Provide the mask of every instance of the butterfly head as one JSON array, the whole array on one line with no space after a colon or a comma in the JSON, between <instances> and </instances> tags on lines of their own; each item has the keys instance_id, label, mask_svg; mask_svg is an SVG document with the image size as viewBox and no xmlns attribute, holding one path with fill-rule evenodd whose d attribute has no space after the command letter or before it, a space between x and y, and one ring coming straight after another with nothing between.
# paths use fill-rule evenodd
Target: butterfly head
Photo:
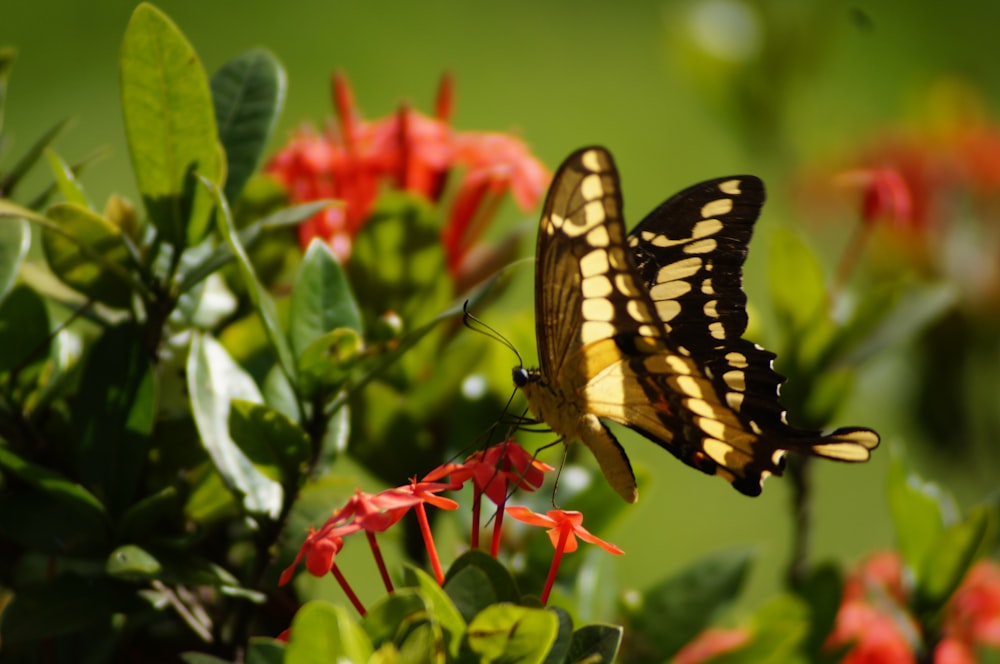
<instances>
[{"instance_id":1,"label":"butterfly head","mask_svg":"<svg viewBox=\"0 0 1000 664\"><path fill-rule=\"evenodd\" d=\"M531 382L537 382L540 378L540 372L537 370L531 370L527 369L522 366L517 366L512 371L513 382L517 388L523 388Z\"/></svg>"}]
</instances>

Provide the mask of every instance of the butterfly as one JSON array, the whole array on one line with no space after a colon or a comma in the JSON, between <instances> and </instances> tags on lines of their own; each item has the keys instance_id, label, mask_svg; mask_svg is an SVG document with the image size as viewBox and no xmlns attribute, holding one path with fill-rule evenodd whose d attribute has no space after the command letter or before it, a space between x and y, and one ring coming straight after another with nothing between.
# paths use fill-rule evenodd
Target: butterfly
<instances>
[{"instance_id":1,"label":"butterfly","mask_svg":"<svg viewBox=\"0 0 1000 664\"><path fill-rule=\"evenodd\" d=\"M759 496L766 476L782 474L786 450L848 462L866 462L880 438L872 429L856 427L840 428L827 435L789 426L777 392L784 378L771 368L775 355L742 337L748 323L741 274L754 224L765 199L763 183L754 176L732 176L699 183L664 201L626 236L618 174L609 151L590 146L572 153L556 172L543 208L536 249L535 302L538 369L514 368L514 383L525 395L531 413L565 441L580 440L593 452L609 484L629 503L637 499L636 481L627 455L602 419L624 424L664 448L685 463L705 473L723 476L742 494Z\"/></svg>"}]
</instances>

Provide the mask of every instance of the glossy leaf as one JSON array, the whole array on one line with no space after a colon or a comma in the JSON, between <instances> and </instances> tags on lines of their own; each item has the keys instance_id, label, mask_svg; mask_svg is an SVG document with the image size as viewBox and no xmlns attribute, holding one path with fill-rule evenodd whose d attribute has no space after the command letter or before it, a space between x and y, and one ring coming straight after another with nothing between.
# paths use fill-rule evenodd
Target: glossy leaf
<instances>
[{"instance_id":1,"label":"glossy leaf","mask_svg":"<svg viewBox=\"0 0 1000 664\"><path fill-rule=\"evenodd\" d=\"M47 357L51 343L48 312L42 299L34 290L23 284L15 287L4 300L0 301L0 373L22 369L30 364L41 362Z\"/></svg>"},{"instance_id":2,"label":"glossy leaf","mask_svg":"<svg viewBox=\"0 0 1000 664\"><path fill-rule=\"evenodd\" d=\"M336 257L325 243L315 238L307 249L294 284L291 299L289 335L293 352L299 358L309 346L323 335L337 328L348 328L362 334L361 314L344 271Z\"/></svg>"},{"instance_id":3,"label":"glossy leaf","mask_svg":"<svg viewBox=\"0 0 1000 664\"><path fill-rule=\"evenodd\" d=\"M155 493L147 496L129 506L116 524L115 537L116 541L140 541L150 532L155 530L163 519L178 512L181 506L180 494L176 486L166 486Z\"/></svg>"},{"instance_id":4,"label":"glossy leaf","mask_svg":"<svg viewBox=\"0 0 1000 664\"><path fill-rule=\"evenodd\" d=\"M540 663L544 661L556 638L558 627L558 619L555 613L544 609L528 608L507 603L490 605L470 620L464 647L481 661L496 662L518 662L523 664Z\"/></svg>"},{"instance_id":5,"label":"glossy leaf","mask_svg":"<svg viewBox=\"0 0 1000 664\"><path fill-rule=\"evenodd\" d=\"M0 303L7 295L13 286L22 262L26 255L30 246L31 238L28 225L24 220L9 218L0 220Z\"/></svg>"},{"instance_id":6,"label":"glossy leaf","mask_svg":"<svg viewBox=\"0 0 1000 664\"><path fill-rule=\"evenodd\" d=\"M250 640L245 659L246 664L282 664L284 661L284 656L286 647L284 643L271 638L261 637L253 637Z\"/></svg>"},{"instance_id":7,"label":"glossy leaf","mask_svg":"<svg viewBox=\"0 0 1000 664\"><path fill-rule=\"evenodd\" d=\"M519 602L520 596L515 581L504 566L486 553L476 550L470 550L456 560L446 573L444 589L466 621L490 604L498 602Z\"/></svg>"},{"instance_id":8,"label":"glossy leaf","mask_svg":"<svg viewBox=\"0 0 1000 664\"><path fill-rule=\"evenodd\" d=\"M788 229L776 229L770 237L769 270L769 282L773 305L780 319L795 333L805 330L823 315L823 309L827 304L825 277L819 260L815 253L802 239L799 235Z\"/></svg>"},{"instance_id":9,"label":"glossy leaf","mask_svg":"<svg viewBox=\"0 0 1000 664\"><path fill-rule=\"evenodd\" d=\"M422 570L411 565L406 565L403 574L403 584L418 589L435 621L440 625L446 640L446 645L448 652L452 658L457 657L466 625L465 621L457 608L445 591L437 584L436 580Z\"/></svg>"},{"instance_id":10,"label":"glossy leaf","mask_svg":"<svg viewBox=\"0 0 1000 664\"><path fill-rule=\"evenodd\" d=\"M286 75L279 61L268 50L253 49L237 56L226 63L212 76L210 83L219 137L225 151L227 162L227 176L224 191L227 201L235 201L247 181L256 168L282 108L286 92Z\"/></svg>"},{"instance_id":11,"label":"glossy leaf","mask_svg":"<svg viewBox=\"0 0 1000 664\"><path fill-rule=\"evenodd\" d=\"M194 418L202 443L228 487L242 502L245 509L252 514L276 517L281 509L283 492L280 483L269 478L254 466L252 462L233 440L229 433L230 402L235 398L260 403L261 396L254 382L230 357L224 347L211 337L195 334L192 339L187 366L188 386Z\"/></svg>"},{"instance_id":12,"label":"glossy leaf","mask_svg":"<svg viewBox=\"0 0 1000 664\"><path fill-rule=\"evenodd\" d=\"M370 607L361 624L371 639L374 648L379 648L386 643L392 643L400 649L410 633L422 623L428 622L431 618L428 605L419 592L411 588L401 588L391 594L383 597Z\"/></svg>"},{"instance_id":13,"label":"glossy leaf","mask_svg":"<svg viewBox=\"0 0 1000 664\"><path fill-rule=\"evenodd\" d=\"M811 615L809 636L806 642L805 651L807 655L817 657L834 626L842 598L843 580L839 568L833 564L825 564L812 569L796 590L803 601L808 605Z\"/></svg>"},{"instance_id":14,"label":"glossy leaf","mask_svg":"<svg viewBox=\"0 0 1000 664\"><path fill-rule=\"evenodd\" d=\"M75 204L88 209L90 208L81 184L77 180L71 168L51 149L47 149L46 154L54 179L59 190L66 202Z\"/></svg>"},{"instance_id":15,"label":"glossy leaf","mask_svg":"<svg viewBox=\"0 0 1000 664\"><path fill-rule=\"evenodd\" d=\"M79 478L96 494L102 496L113 514L120 514L132 503L146 463L150 440L157 414L155 373L143 341L142 330L135 324L127 323L108 330L98 339L88 356L81 380L88 388L80 393L72 421L73 428L77 435L76 462Z\"/></svg>"},{"instance_id":16,"label":"glossy leaf","mask_svg":"<svg viewBox=\"0 0 1000 664\"><path fill-rule=\"evenodd\" d=\"M317 212L330 205L331 201L323 200L284 208L241 229L237 236L242 247L250 248L260 239L265 231L285 227L297 225ZM201 261L186 269L178 290L183 294L233 260L232 247L227 243L222 243L209 252Z\"/></svg>"},{"instance_id":17,"label":"glossy leaf","mask_svg":"<svg viewBox=\"0 0 1000 664\"><path fill-rule=\"evenodd\" d=\"M277 357L279 365L293 385L297 384L295 364L290 346L280 323L274 302L270 295L258 280L248 255L240 243L231 215L229 207L218 188L211 183L202 181L210 193L218 208L219 229L236 258L237 265L254 308L261 320L268 338Z\"/></svg>"},{"instance_id":18,"label":"glossy leaf","mask_svg":"<svg viewBox=\"0 0 1000 664\"><path fill-rule=\"evenodd\" d=\"M229 426L231 437L252 462L256 468L272 479L279 481L290 491L294 491L304 478L303 470L310 454L310 442L307 433L294 421L266 405L234 398L231 404Z\"/></svg>"},{"instance_id":19,"label":"glossy leaf","mask_svg":"<svg viewBox=\"0 0 1000 664\"><path fill-rule=\"evenodd\" d=\"M566 611L560 608L551 606L546 609L555 615L558 621L558 627L556 636L542 664L557 664L566 661L571 649L571 645L574 638L573 623L572 619Z\"/></svg>"},{"instance_id":20,"label":"glossy leaf","mask_svg":"<svg viewBox=\"0 0 1000 664\"><path fill-rule=\"evenodd\" d=\"M810 661L802 653L802 645L808 632L810 616L807 606L799 600L789 595L781 595L769 601L754 614L750 628L751 634L747 644L730 652L722 654L712 659L713 664L806 664Z\"/></svg>"},{"instance_id":21,"label":"glossy leaf","mask_svg":"<svg viewBox=\"0 0 1000 664\"><path fill-rule=\"evenodd\" d=\"M917 598L918 610L934 612L940 609L958 587L971 566L984 543L988 528L989 514L985 508L977 508L970 511L966 518L945 528L929 552L917 574Z\"/></svg>"},{"instance_id":22,"label":"glossy leaf","mask_svg":"<svg viewBox=\"0 0 1000 664\"><path fill-rule=\"evenodd\" d=\"M75 204L56 204L47 211L47 216L57 231L51 232L48 225L42 239L47 261L51 269L65 284L89 297L114 307L126 308L130 305L132 288L135 283L129 272L131 257L119 229L99 215Z\"/></svg>"},{"instance_id":23,"label":"glossy leaf","mask_svg":"<svg viewBox=\"0 0 1000 664\"><path fill-rule=\"evenodd\" d=\"M138 184L150 217L163 239L176 247L197 244L210 228L211 202L203 188L196 186L196 175L218 184L223 171L209 83L197 54L175 24L162 12L148 3L142 3L134 10L123 39L120 57L121 96L126 135Z\"/></svg>"},{"instance_id":24,"label":"glossy leaf","mask_svg":"<svg viewBox=\"0 0 1000 664\"><path fill-rule=\"evenodd\" d=\"M300 390L305 397L310 399L319 394L332 394L339 390L349 376L350 369L360 360L362 349L362 340L354 330L346 328L338 328L320 336L301 353L298 360L298 372L300 383Z\"/></svg>"},{"instance_id":25,"label":"glossy leaf","mask_svg":"<svg viewBox=\"0 0 1000 664\"><path fill-rule=\"evenodd\" d=\"M599 663L613 663L622 642L623 628L619 626L596 625L586 625L575 631L567 654L566 661L573 662L585 661Z\"/></svg>"},{"instance_id":26,"label":"glossy leaf","mask_svg":"<svg viewBox=\"0 0 1000 664\"><path fill-rule=\"evenodd\" d=\"M687 568L644 591L641 604L630 616L631 630L639 651L648 653L658 661L666 660L693 638L738 597L748 573L752 556L748 550L738 549L719 552L704 557ZM663 625L669 625L671 629L664 629Z\"/></svg>"},{"instance_id":27,"label":"glossy leaf","mask_svg":"<svg viewBox=\"0 0 1000 664\"><path fill-rule=\"evenodd\" d=\"M311 601L300 608L293 621L285 658L285 664L318 664L322 662L367 662L373 651L371 641L363 629L351 616L345 608L320 601Z\"/></svg>"},{"instance_id":28,"label":"glossy leaf","mask_svg":"<svg viewBox=\"0 0 1000 664\"><path fill-rule=\"evenodd\" d=\"M905 562L911 571L918 574L944 530L945 524L954 517L955 511L951 501L937 485L924 482L909 471L902 451L897 447L890 450L890 468L888 484L888 505L894 528L897 546Z\"/></svg>"}]
</instances>

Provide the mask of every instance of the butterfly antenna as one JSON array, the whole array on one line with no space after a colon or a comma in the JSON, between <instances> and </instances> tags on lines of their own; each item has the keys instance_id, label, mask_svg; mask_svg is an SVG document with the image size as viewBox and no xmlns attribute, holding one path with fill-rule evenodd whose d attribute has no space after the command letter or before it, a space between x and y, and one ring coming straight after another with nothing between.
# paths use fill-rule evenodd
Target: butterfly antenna
<instances>
[{"instance_id":1,"label":"butterfly antenna","mask_svg":"<svg viewBox=\"0 0 1000 664\"><path fill-rule=\"evenodd\" d=\"M495 329L480 319L470 312L468 306L470 301L466 300L463 304L463 324L471 330L482 334L499 342L513 352L517 358L519 366L523 366L523 361L515 346L505 337Z\"/></svg>"}]
</instances>

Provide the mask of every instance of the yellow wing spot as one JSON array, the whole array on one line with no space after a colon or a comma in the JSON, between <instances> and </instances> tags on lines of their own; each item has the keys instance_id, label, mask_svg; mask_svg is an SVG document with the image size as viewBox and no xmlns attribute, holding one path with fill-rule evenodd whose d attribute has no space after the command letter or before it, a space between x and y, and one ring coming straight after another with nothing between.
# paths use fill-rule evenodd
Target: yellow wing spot
<instances>
[{"instance_id":1,"label":"yellow wing spot","mask_svg":"<svg viewBox=\"0 0 1000 664\"><path fill-rule=\"evenodd\" d=\"M718 318L719 314L717 310L718 300L711 300L706 302L703 308L705 315L711 318Z\"/></svg>"},{"instance_id":2,"label":"yellow wing spot","mask_svg":"<svg viewBox=\"0 0 1000 664\"><path fill-rule=\"evenodd\" d=\"M591 343L603 339L611 338L616 332L615 328L611 323L600 321L588 320L583 322L581 329L581 340L583 344Z\"/></svg>"},{"instance_id":3,"label":"yellow wing spot","mask_svg":"<svg viewBox=\"0 0 1000 664\"><path fill-rule=\"evenodd\" d=\"M634 247L638 246L639 242L639 238L635 236L631 236L633 237L629 237L627 242L629 246L634 248Z\"/></svg>"},{"instance_id":4,"label":"yellow wing spot","mask_svg":"<svg viewBox=\"0 0 1000 664\"><path fill-rule=\"evenodd\" d=\"M751 429L755 434L760 435L762 434L762 430L760 426L755 421L751 420L749 423Z\"/></svg>"},{"instance_id":5,"label":"yellow wing spot","mask_svg":"<svg viewBox=\"0 0 1000 664\"><path fill-rule=\"evenodd\" d=\"M584 278L587 278L606 274L610 268L608 260L608 252L602 249L595 249L582 257L580 260L580 269Z\"/></svg>"},{"instance_id":6,"label":"yellow wing spot","mask_svg":"<svg viewBox=\"0 0 1000 664\"><path fill-rule=\"evenodd\" d=\"M744 394L740 392L727 392L725 397L727 405L734 410L738 412L741 408L744 400Z\"/></svg>"},{"instance_id":7,"label":"yellow wing spot","mask_svg":"<svg viewBox=\"0 0 1000 664\"><path fill-rule=\"evenodd\" d=\"M732 180L728 180L718 184L718 188L723 193L732 196L740 195L742 193L740 189L741 181L737 178Z\"/></svg>"},{"instance_id":8,"label":"yellow wing spot","mask_svg":"<svg viewBox=\"0 0 1000 664\"><path fill-rule=\"evenodd\" d=\"M740 369L749 367L747 357L741 353L733 351L726 354L725 359L732 367Z\"/></svg>"},{"instance_id":9,"label":"yellow wing spot","mask_svg":"<svg viewBox=\"0 0 1000 664\"><path fill-rule=\"evenodd\" d=\"M717 463L721 465L731 465L732 462L727 460L727 456L734 451L731 446L719 440L712 438L706 438L702 440L702 445L705 453Z\"/></svg>"},{"instance_id":10,"label":"yellow wing spot","mask_svg":"<svg viewBox=\"0 0 1000 664\"><path fill-rule=\"evenodd\" d=\"M615 284L619 292L628 297L636 297L639 295L640 291L631 275L623 272L615 275Z\"/></svg>"},{"instance_id":11,"label":"yellow wing spot","mask_svg":"<svg viewBox=\"0 0 1000 664\"><path fill-rule=\"evenodd\" d=\"M693 398L703 398L704 394L702 390L701 382L693 376L687 375L682 375L676 377L671 381L679 392Z\"/></svg>"},{"instance_id":12,"label":"yellow wing spot","mask_svg":"<svg viewBox=\"0 0 1000 664\"><path fill-rule=\"evenodd\" d=\"M706 204L702 207L701 212L703 218L713 217L730 213L733 207L733 201L729 198L723 198L721 199L717 199Z\"/></svg>"},{"instance_id":13,"label":"yellow wing spot","mask_svg":"<svg viewBox=\"0 0 1000 664\"><path fill-rule=\"evenodd\" d=\"M650 354L658 352L661 348L661 343L658 338L651 335L646 335L634 340L635 344L637 350L644 353Z\"/></svg>"},{"instance_id":14,"label":"yellow wing spot","mask_svg":"<svg viewBox=\"0 0 1000 664\"><path fill-rule=\"evenodd\" d=\"M678 315L681 311L681 306L679 302L675 300L663 300L665 301L656 302L656 308L659 318L664 322L668 322Z\"/></svg>"},{"instance_id":15,"label":"yellow wing spot","mask_svg":"<svg viewBox=\"0 0 1000 664\"><path fill-rule=\"evenodd\" d=\"M611 281L606 275L601 274L583 279L581 283L581 287L584 298L606 297L612 293L613 289Z\"/></svg>"},{"instance_id":16,"label":"yellow wing spot","mask_svg":"<svg viewBox=\"0 0 1000 664\"><path fill-rule=\"evenodd\" d=\"M593 171L602 171L605 167L601 153L596 150L590 150L581 155L581 162L586 169Z\"/></svg>"},{"instance_id":17,"label":"yellow wing spot","mask_svg":"<svg viewBox=\"0 0 1000 664\"><path fill-rule=\"evenodd\" d=\"M602 298L593 298L591 299L585 299L582 303L582 313L584 318L588 321L613 321L615 312L614 307L610 300Z\"/></svg>"},{"instance_id":18,"label":"yellow wing spot","mask_svg":"<svg viewBox=\"0 0 1000 664\"><path fill-rule=\"evenodd\" d=\"M691 290L691 285L689 282L680 280L658 283L651 288L649 294L654 301L670 300L675 299L687 293Z\"/></svg>"},{"instance_id":19,"label":"yellow wing spot","mask_svg":"<svg viewBox=\"0 0 1000 664\"><path fill-rule=\"evenodd\" d=\"M723 223L719 220L715 218L708 218L695 224L692 234L693 239L703 238L716 233L723 229ZM727 202L732 202L727 199L723 199Z\"/></svg>"},{"instance_id":20,"label":"yellow wing spot","mask_svg":"<svg viewBox=\"0 0 1000 664\"><path fill-rule=\"evenodd\" d=\"M738 370L733 370L725 373L722 375L723 380L729 388L737 392L746 392L745 372Z\"/></svg>"},{"instance_id":21,"label":"yellow wing spot","mask_svg":"<svg viewBox=\"0 0 1000 664\"><path fill-rule=\"evenodd\" d=\"M659 335L659 331L656 327L646 324L639 326L638 331L639 335L646 337L656 337Z\"/></svg>"},{"instance_id":22,"label":"yellow wing spot","mask_svg":"<svg viewBox=\"0 0 1000 664\"><path fill-rule=\"evenodd\" d=\"M700 258L693 257L673 262L663 267L658 271L656 281L661 282L673 281L687 278L695 274L702 268L703 262Z\"/></svg>"},{"instance_id":23,"label":"yellow wing spot","mask_svg":"<svg viewBox=\"0 0 1000 664\"><path fill-rule=\"evenodd\" d=\"M710 278L705 278L702 283L701 288L702 293L710 296L715 294L714 288L712 282Z\"/></svg>"},{"instance_id":24,"label":"yellow wing spot","mask_svg":"<svg viewBox=\"0 0 1000 664\"><path fill-rule=\"evenodd\" d=\"M547 228L550 233L551 234L555 228L561 228L565 222L565 218L555 213L551 213L548 218L549 224Z\"/></svg>"},{"instance_id":25,"label":"yellow wing spot","mask_svg":"<svg viewBox=\"0 0 1000 664\"><path fill-rule=\"evenodd\" d=\"M717 241L711 238L707 238L690 243L683 247L683 252L689 254L702 254L709 253L715 250L717 246Z\"/></svg>"},{"instance_id":26,"label":"yellow wing spot","mask_svg":"<svg viewBox=\"0 0 1000 664\"><path fill-rule=\"evenodd\" d=\"M687 242L692 238L671 239L664 235L651 232L643 232L643 238L655 246L664 248L679 245Z\"/></svg>"},{"instance_id":27,"label":"yellow wing spot","mask_svg":"<svg viewBox=\"0 0 1000 664\"><path fill-rule=\"evenodd\" d=\"M618 270L625 270L628 266L626 255L623 247L619 246L610 247L609 254L609 259L611 266Z\"/></svg>"},{"instance_id":28,"label":"yellow wing spot","mask_svg":"<svg viewBox=\"0 0 1000 664\"><path fill-rule=\"evenodd\" d=\"M584 207L584 217L586 222L585 231L597 224L603 223L607 217L603 203L599 200L595 200L587 203Z\"/></svg>"},{"instance_id":29,"label":"yellow wing spot","mask_svg":"<svg viewBox=\"0 0 1000 664\"><path fill-rule=\"evenodd\" d=\"M718 419L720 415L716 411L715 407L709 402L703 399L690 398L685 400L685 406L692 412L697 415L707 418Z\"/></svg>"},{"instance_id":30,"label":"yellow wing spot","mask_svg":"<svg viewBox=\"0 0 1000 664\"><path fill-rule=\"evenodd\" d=\"M666 363L673 372L677 374L686 375L691 373L691 365L681 357L672 354L663 356Z\"/></svg>"},{"instance_id":31,"label":"yellow wing spot","mask_svg":"<svg viewBox=\"0 0 1000 664\"><path fill-rule=\"evenodd\" d=\"M610 241L608 233L604 224L596 227L588 233L586 237L587 241L591 246L598 247L607 247Z\"/></svg>"},{"instance_id":32,"label":"yellow wing spot","mask_svg":"<svg viewBox=\"0 0 1000 664\"><path fill-rule=\"evenodd\" d=\"M712 323L708 326L710 334L713 338L722 340L726 338L725 329L722 323L718 321Z\"/></svg>"},{"instance_id":33,"label":"yellow wing spot","mask_svg":"<svg viewBox=\"0 0 1000 664\"><path fill-rule=\"evenodd\" d=\"M602 198L604 191L600 175L595 173L584 177L581 181L579 191L587 201Z\"/></svg>"},{"instance_id":34,"label":"yellow wing spot","mask_svg":"<svg viewBox=\"0 0 1000 664\"><path fill-rule=\"evenodd\" d=\"M626 309L630 316L635 320L639 322L649 322L653 319L647 306L643 301L635 299L627 301Z\"/></svg>"}]
</instances>

